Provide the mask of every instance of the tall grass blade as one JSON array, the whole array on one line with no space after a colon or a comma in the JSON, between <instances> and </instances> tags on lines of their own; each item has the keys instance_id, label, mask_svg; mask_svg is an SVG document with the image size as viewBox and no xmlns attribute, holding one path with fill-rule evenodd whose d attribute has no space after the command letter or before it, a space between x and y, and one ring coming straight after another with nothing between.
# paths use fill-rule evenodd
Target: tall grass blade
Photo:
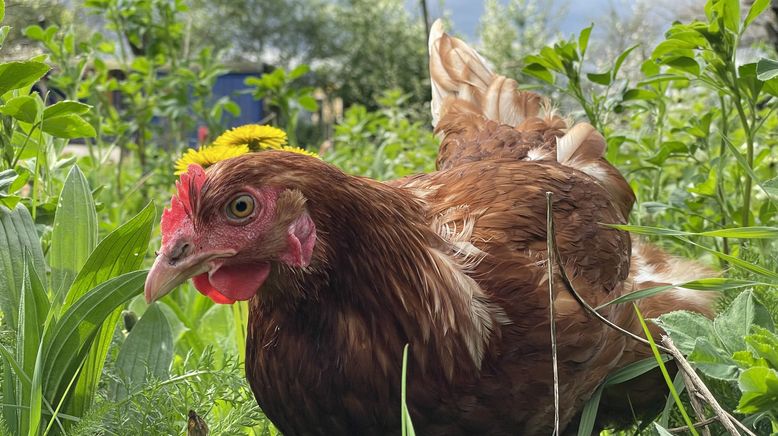
<instances>
[{"instance_id":1,"label":"tall grass blade","mask_svg":"<svg viewBox=\"0 0 778 436\"><path fill-rule=\"evenodd\" d=\"M681 288L702 291L711 291L718 292L728 290L766 284L748 280L731 279L714 277L702 279L671 285L665 285L647 288L625 294L611 301L604 303L596 308L597 310L615 304L620 304L652 296L674 288Z\"/></svg>"},{"instance_id":2,"label":"tall grass blade","mask_svg":"<svg viewBox=\"0 0 778 436\"><path fill-rule=\"evenodd\" d=\"M173 358L173 339L170 326L159 305L155 303L148 308L122 344L116 362L116 369L119 376L129 383L114 383L110 397L115 401L122 400L139 388L153 379L158 380L166 380L169 376L169 367Z\"/></svg>"},{"instance_id":3,"label":"tall grass blade","mask_svg":"<svg viewBox=\"0 0 778 436\"><path fill-rule=\"evenodd\" d=\"M676 403L692 435L699 436L691 420L682 403L679 395L674 386L673 382L670 377L661 355L644 319L637 306L638 305L634 305L634 309L638 317L638 319L649 343L654 356L658 363L665 380Z\"/></svg>"},{"instance_id":4,"label":"tall grass blade","mask_svg":"<svg viewBox=\"0 0 778 436\"><path fill-rule=\"evenodd\" d=\"M19 327L17 331L16 348L16 358L25 373L33 375L39 362L38 354L41 347L45 321L49 310L49 304L44 287L33 268L28 256L25 256L24 278L19 306ZM40 397L35 398L34 385L32 390L24 388L21 379L16 379L18 404L25 405L30 405L30 409L21 409L21 415L20 420L22 428L27 427L32 428L36 421L40 421ZM37 409L33 406L37 405Z\"/></svg>"},{"instance_id":5,"label":"tall grass blade","mask_svg":"<svg viewBox=\"0 0 778 436\"><path fill-rule=\"evenodd\" d=\"M401 381L401 432L402 436L415 436L415 433L410 415L407 407L406 396L407 374L407 362L409 345L407 343L403 350L402 372Z\"/></svg>"},{"instance_id":6,"label":"tall grass blade","mask_svg":"<svg viewBox=\"0 0 778 436\"><path fill-rule=\"evenodd\" d=\"M608 224L607 226L636 234L652 236L695 236L718 237L745 239L778 239L778 227L759 226L741 227L723 229L701 232L693 232L662 228L647 226L630 225Z\"/></svg>"}]
</instances>

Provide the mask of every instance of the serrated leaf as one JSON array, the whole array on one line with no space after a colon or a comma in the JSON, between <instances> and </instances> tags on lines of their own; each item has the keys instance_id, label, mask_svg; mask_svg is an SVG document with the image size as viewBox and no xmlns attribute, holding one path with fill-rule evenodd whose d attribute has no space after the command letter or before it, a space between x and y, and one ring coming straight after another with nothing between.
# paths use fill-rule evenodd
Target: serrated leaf
<instances>
[{"instance_id":1,"label":"serrated leaf","mask_svg":"<svg viewBox=\"0 0 778 436\"><path fill-rule=\"evenodd\" d=\"M65 116L73 114L78 115L84 114L90 110L92 106L77 101L69 100L63 100L45 108L44 113L43 111L44 120L48 121L54 118Z\"/></svg>"},{"instance_id":2,"label":"serrated leaf","mask_svg":"<svg viewBox=\"0 0 778 436\"><path fill-rule=\"evenodd\" d=\"M778 335L767 329L760 326L754 325L751 330L753 332L744 339L748 345L760 359L762 359L774 368L778 368Z\"/></svg>"},{"instance_id":3,"label":"serrated leaf","mask_svg":"<svg viewBox=\"0 0 778 436\"><path fill-rule=\"evenodd\" d=\"M168 378L168 372L173 356L173 342L171 328L165 316L160 309L159 304L155 303L148 308L129 334L119 351L116 362L116 369L120 378L128 383L114 383L112 398L116 401L122 400L138 388L154 379L163 380Z\"/></svg>"},{"instance_id":4,"label":"serrated leaf","mask_svg":"<svg viewBox=\"0 0 778 436\"><path fill-rule=\"evenodd\" d=\"M51 69L48 65L42 62L34 61L19 61L15 62L10 62L0 63L0 96L10 90L23 88L33 84L46 74Z\"/></svg>"},{"instance_id":5,"label":"serrated leaf","mask_svg":"<svg viewBox=\"0 0 778 436\"><path fill-rule=\"evenodd\" d=\"M743 371L738 379L738 385L742 393L740 400L737 407L738 412L746 414L752 414L762 412L769 412L773 413L778 412L778 373L775 369L763 367L755 367Z\"/></svg>"},{"instance_id":6,"label":"serrated leaf","mask_svg":"<svg viewBox=\"0 0 778 436\"><path fill-rule=\"evenodd\" d=\"M44 396L56 405L90 349L96 333L106 317L142 291L147 271L135 271L115 278L101 284L91 290L71 306L54 325L46 331L46 343L42 373L44 374L43 389Z\"/></svg>"},{"instance_id":7,"label":"serrated leaf","mask_svg":"<svg viewBox=\"0 0 778 436\"><path fill-rule=\"evenodd\" d=\"M668 334L676 346L683 354L687 354L691 353L698 338L704 338L715 339L715 333L712 321L699 313L686 311L675 311L662 315L653 321Z\"/></svg>"},{"instance_id":8,"label":"serrated leaf","mask_svg":"<svg viewBox=\"0 0 778 436\"><path fill-rule=\"evenodd\" d=\"M703 337L704 338L698 338L692 351L688 356L688 360L693 363L695 367L710 377L721 380L732 381L736 380L738 376L739 370L737 363L730 357L731 355L726 349L722 348Z\"/></svg>"},{"instance_id":9,"label":"serrated leaf","mask_svg":"<svg viewBox=\"0 0 778 436\"><path fill-rule=\"evenodd\" d=\"M714 319L714 327L716 334L724 348L731 356L734 352L746 349L745 337L748 336L753 325L757 325L772 330L774 328L771 315L763 305L756 300L752 291L746 291L739 294L728 307Z\"/></svg>"},{"instance_id":10,"label":"serrated leaf","mask_svg":"<svg viewBox=\"0 0 778 436\"><path fill-rule=\"evenodd\" d=\"M47 133L55 137L69 139L87 137L95 137L96 133L95 128L80 116L71 113L44 120L42 124L42 130Z\"/></svg>"},{"instance_id":11,"label":"serrated leaf","mask_svg":"<svg viewBox=\"0 0 778 436\"><path fill-rule=\"evenodd\" d=\"M51 246L49 254L50 265L52 270L51 277L52 289L54 293L54 301L58 304L63 301L68 290L97 243L97 218L93 198L87 181L83 174L77 166L73 166L65 181L58 203L51 236Z\"/></svg>"},{"instance_id":12,"label":"serrated leaf","mask_svg":"<svg viewBox=\"0 0 778 436\"><path fill-rule=\"evenodd\" d=\"M32 124L38 119L39 107L36 99L31 96L19 96L9 99L6 103L0 107L0 113L14 118L20 121Z\"/></svg>"}]
</instances>

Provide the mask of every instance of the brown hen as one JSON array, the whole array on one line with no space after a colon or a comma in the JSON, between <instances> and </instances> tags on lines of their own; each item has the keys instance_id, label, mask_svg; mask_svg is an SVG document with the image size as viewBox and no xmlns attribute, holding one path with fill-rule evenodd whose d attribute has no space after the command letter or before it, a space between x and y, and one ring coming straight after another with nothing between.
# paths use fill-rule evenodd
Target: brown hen
<instances>
[{"instance_id":1,"label":"brown hen","mask_svg":"<svg viewBox=\"0 0 778 436\"><path fill-rule=\"evenodd\" d=\"M246 358L247 378L261 408L285 435L398 434L400 427L400 378L402 349L409 343L408 406L418 435L502 434L547 435L554 429L554 415L546 240L546 192L553 194L557 244L570 282L590 305L597 306L628 292L661 283L675 283L710 274L706 269L630 240L629 234L599 224L625 223L635 197L622 175L603 158L605 139L588 124L567 125L537 94L519 91L514 81L491 73L479 56L461 41L444 34L436 22L429 41L435 130L442 140L437 171L386 183L349 175L315 158L277 151L252 154L220 162L207 170L191 167L163 220L163 246L147 281L146 296L151 302L191 276L199 290L220 302L251 299ZM650 355L648 349L602 323L577 304L556 267L554 276L561 428L571 430L584 404L609 372ZM623 422L659 403L659 386L648 376L604 394L600 422ZM639 303L646 317L681 308L708 313L708 298L690 290L675 289ZM640 332L631 304L603 308L600 314L634 332Z\"/></svg>"}]
</instances>

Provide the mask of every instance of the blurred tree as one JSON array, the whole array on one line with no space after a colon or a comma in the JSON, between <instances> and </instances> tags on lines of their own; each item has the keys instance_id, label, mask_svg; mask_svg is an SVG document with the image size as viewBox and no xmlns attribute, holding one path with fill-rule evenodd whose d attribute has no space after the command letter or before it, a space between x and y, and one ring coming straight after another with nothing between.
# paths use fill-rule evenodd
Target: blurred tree
<instances>
[{"instance_id":1,"label":"blurred tree","mask_svg":"<svg viewBox=\"0 0 778 436\"><path fill-rule=\"evenodd\" d=\"M384 89L397 88L410 95L414 103L428 100L428 91L423 84L426 77L426 37L423 22L407 13L404 0L195 0L191 10L193 45L199 40L209 41L220 47L231 47L224 52L228 61L260 62L290 69L302 63L311 65L318 85L327 89L328 93L344 98L344 104L361 103L371 108L377 107L376 99Z\"/></svg>"},{"instance_id":2,"label":"blurred tree","mask_svg":"<svg viewBox=\"0 0 778 436\"><path fill-rule=\"evenodd\" d=\"M481 53L486 59L492 63L496 71L509 77L516 78L523 78L521 59L530 54L538 51L557 35L552 34L549 29L559 28L554 21L565 14L565 7L553 2L538 0L510 0L507 4L500 0L487 0L485 4L485 10L480 20L478 32L482 44Z\"/></svg>"},{"instance_id":3,"label":"blurred tree","mask_svg":"<svg viewBox=\"0 0 778 436\"><path fill-rule=\"evenodd\" d=\"M55 25L62 27L74 24L75 11L67 0L6 0L5 4L6 12L3 24L12 27L3 45L3 49L0 55L1 59L15 59L25 57L37 49L37 44L24 37L22 29L33 24L37 24L44 28L50 25Z\"/></svg>"}]
</instances>

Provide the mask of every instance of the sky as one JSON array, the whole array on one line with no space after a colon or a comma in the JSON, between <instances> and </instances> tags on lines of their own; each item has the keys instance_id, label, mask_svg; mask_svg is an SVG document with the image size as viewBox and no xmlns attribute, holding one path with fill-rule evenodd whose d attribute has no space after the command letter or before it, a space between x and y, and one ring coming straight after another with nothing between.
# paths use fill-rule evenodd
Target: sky
<instances>
[{"instance_id":1,"label":"sky","mask_svg":"<svg viewBox=\"0 0 778 436\"><path fill-rule=\"evenodd\" d=\"M559 22L560 30L564 35L576 33L597 19L598 15L608 10L610 4L619 5L629 5L630 0L570 0L566 2L567 13ZM455 32L470 39L475 38L479 21L484 9L484 0L445 0L444 8L451 13ZM437 0L427 0L431 21L441 16L441 3ZM409 9L415 12L419 10L419 0L406 0ZM507 0L502 1L507 4Z\"/></svg>"}]
</instances>

